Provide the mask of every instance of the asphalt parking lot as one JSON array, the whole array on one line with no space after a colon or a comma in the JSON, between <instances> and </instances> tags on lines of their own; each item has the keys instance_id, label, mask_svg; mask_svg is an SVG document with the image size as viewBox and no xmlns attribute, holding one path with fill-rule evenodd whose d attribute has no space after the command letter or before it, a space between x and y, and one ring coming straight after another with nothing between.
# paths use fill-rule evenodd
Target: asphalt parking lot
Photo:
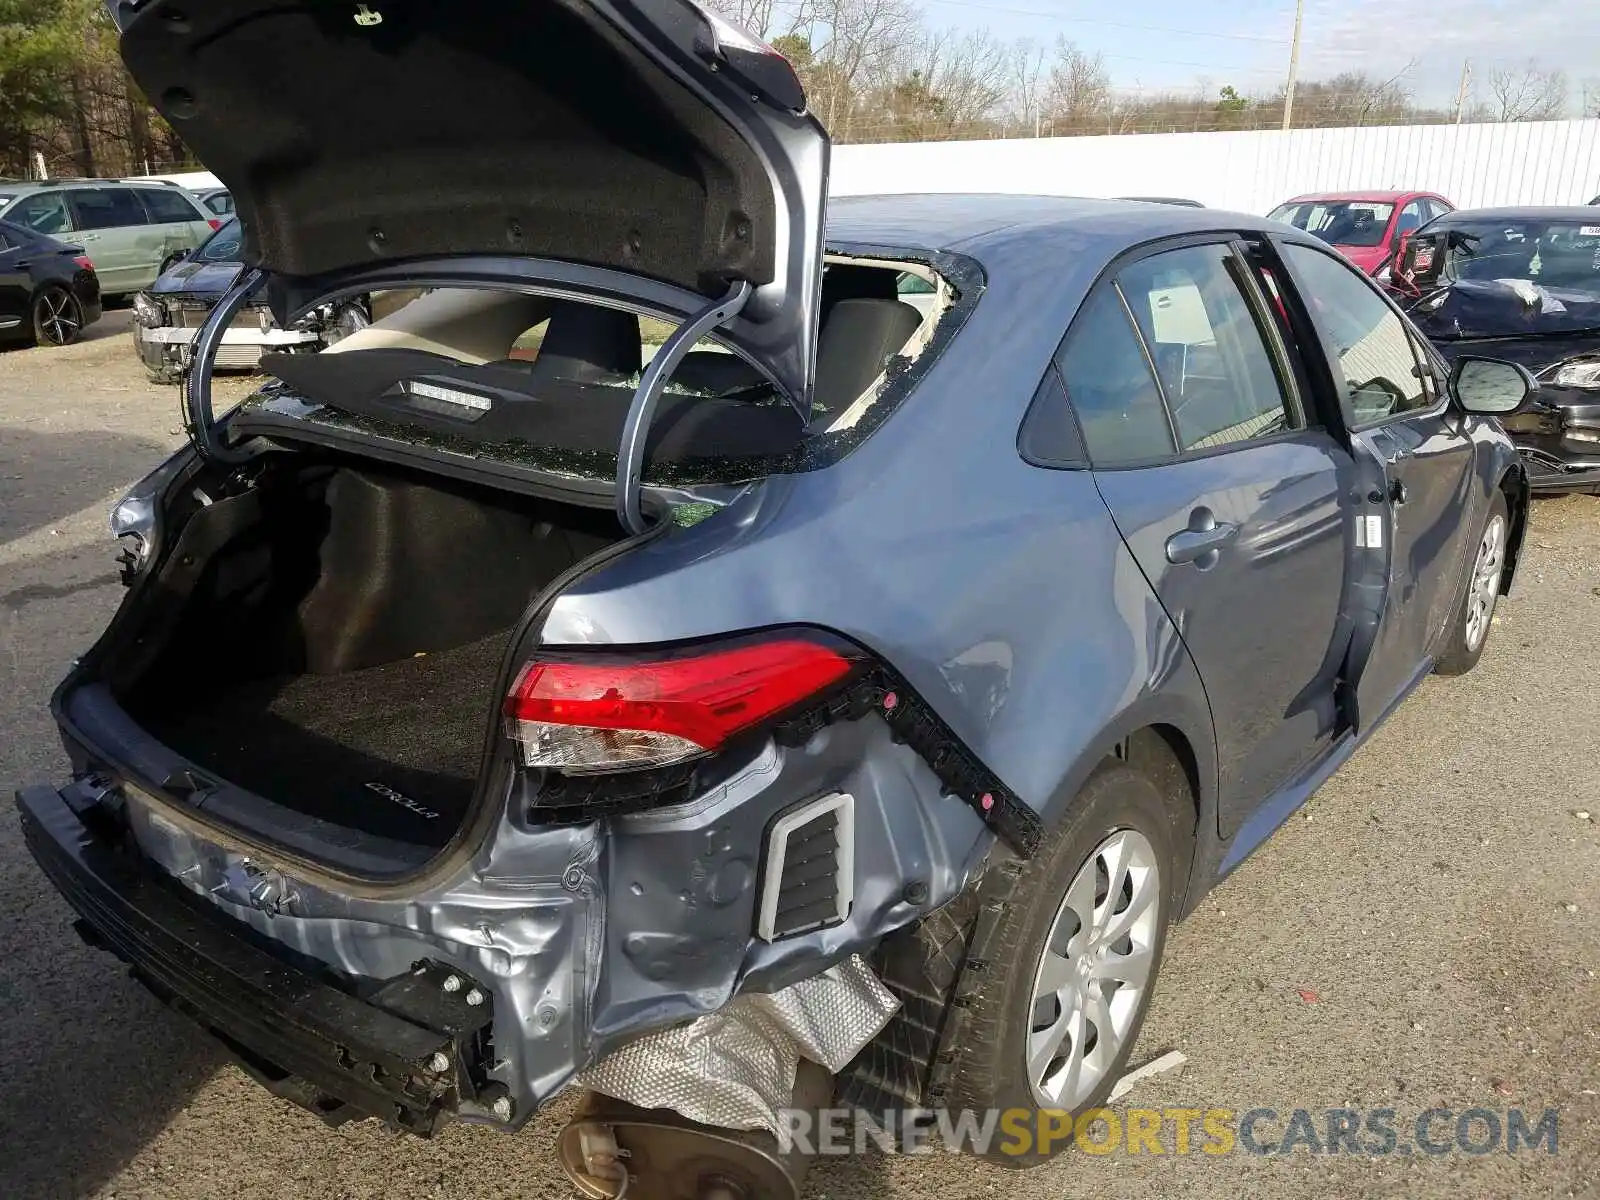
<instances>
[{"instance_id":1,"label":"asphalt parking lot","mask_svg":"<svg viewBox=\"0 0 1600 1200\"><path fill-rule=\"evenodd\" d=\"M964 1159L868 1157L822 1164L809 1184L815 1199L1098 1196L1173 1198L1600 1196L1600 649L1600 498L1574 497L1537 504L1517 595L1503 607L1480 669L1460 680L1432 679L1315 799L1176 931L1136 1062L1178 1048L1188 1064L1138 1085L1123 1103L1158 1108L1313 1110L1394 1108L1401 1131L1426 1108L1558 1111L1557 1152L1406 1154L1074 1154L1024 1175ZM459 1126L426 1143L362 1125L331 1130L265 1093L71 931L68 911L32 866L7 804L0 838L0 1196L156 1198L557 1197L569 1194L548 1153L563 1104L517 1138ZM99 631L120 597L104 515L111 500L181 440L176 389L148 386L127 342L128 313L112 312L76 347L0 352L0 785L62 779L66 767L45 708L65 664ZM1264 1126L1267 1143L1284 1133L1283 1120Z\"/></svg>"}]
</instances>

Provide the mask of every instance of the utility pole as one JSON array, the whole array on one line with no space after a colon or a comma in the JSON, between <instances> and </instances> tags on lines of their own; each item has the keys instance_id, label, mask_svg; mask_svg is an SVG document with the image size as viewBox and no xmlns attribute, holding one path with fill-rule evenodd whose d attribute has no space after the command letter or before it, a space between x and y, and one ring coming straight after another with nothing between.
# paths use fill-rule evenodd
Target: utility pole
<instances>
[{"instance_id":1,"label":"utility pole","mask_svg":"<svg viewBox=\"0 0 1600 1200\"><path fill-rule=\"evenodd\" d=\"M1462 123L1471 72L1470 59L1464 61L1455 115L1455 123L1458 125Z\"/></svg>"},{"instance_id":2,"label":"utility pole","mask_svg":"<svg viewBox=\"0 0 1600 1200\"><path fill-rule=\"evenodd\" d=\"M1304 0L1296 0L1296 8L1286 89L1282 129L1287 132L1292 125L1293 106L1298 69L1298 57L1304 6Z\"/></svg>"}]
</instances>

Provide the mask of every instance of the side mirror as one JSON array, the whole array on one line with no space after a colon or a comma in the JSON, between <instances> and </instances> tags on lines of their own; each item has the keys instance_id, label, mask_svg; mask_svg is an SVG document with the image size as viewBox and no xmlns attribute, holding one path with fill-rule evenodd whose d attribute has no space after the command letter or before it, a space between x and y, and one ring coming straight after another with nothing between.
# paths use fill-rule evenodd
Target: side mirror
<instances>
[{"instance_id":1,"label":"side mirror","mask_svg":"<svg viewBox=\"0 0 1600 1200\"><path fill-rule=\"evenodd\" d=\"M1516 363L1489 358L1463 356L1456 359L1449 380L1449 394L1456 404L1467 413L1503 417L1525 410L1539 390L1539 385L1527 369Z\"/></svg>"}]
</instances>

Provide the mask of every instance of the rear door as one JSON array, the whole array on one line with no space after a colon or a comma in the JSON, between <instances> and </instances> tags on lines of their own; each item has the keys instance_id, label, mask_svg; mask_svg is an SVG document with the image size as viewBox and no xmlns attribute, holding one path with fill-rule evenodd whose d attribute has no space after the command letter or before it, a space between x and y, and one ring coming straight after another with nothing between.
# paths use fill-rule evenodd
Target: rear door
<instances>
[{"instance_id":1,"label":"rear door","mask_svg":"<svg viewBox=\"0 0 1600 1200\"><path fill-rule=\"evenodd\" d=\"M158 275L161 264L172 254L194 249L213 233L212 218L201 211L196 202L176 187L147 187L136 190L149 216L152 258L148 262L149 278L138 286L148 286Z\"/></svg>"},{"instance_id":2,"label":"rear door","mask_svg":"<svg viewBox=\"0 0 1600 1200\"><path fill-rule=\"evenodd\" d=\"M1064 343L1058 362L1093 461L1099 488L1125 540L1197 663L1212 710L1218 743L1222 832L1229 835L1255 806L1328 749L1340 728L1339 687L1350 627L1343 611L1352 533L1343 498L1354 468L1347 448L1314 415L1278 320L1247 259L1248 248L1218 238L1167 245L1121 266L1090 298Z\"/></svg>"},{"instance_id":3,"label":"rear door","mask_svg":"<svg viewBox=\"0 0 1600 1200\"><path fill-rule=\"evenodd\" d=\"M1372 542L1381 536L1389 545L1391 580L1369 658L1360 672L1360 718L1367 723L1381 715L1429 666L1428 657L1452 613L1470 544L1475 448L1463 422L1450 410L1443 382L1435 377L1407 322L1374 285L1336 256L1314 246L1289 244L1282 247L1284 261L1321 334L1345 416L1359 452L1364 450L1382 473L1371 515Z\"/></svg>"},{"instance_id":4,"label":"rear door","mask_svg":"<svg viewBox=\"0 0 1600 1200\"><path fill-rule=\"evenodd\" d=\"M27 320L29 301L31 294L31 279L27 269L23 243L19 235L0 227L0 337L14 336Z\"/></svg>"},{"instance_id":5,"label":"rear door","mask_svg":"<svg viewBox=\"0 0 1600 1200\"><path fill-rule=\"evenodd\" d=\"M73 209L77 237L94 263L104 292L112 294L127 293L148 284L143 265L159 240L132 188L121 186L71 189L67 194Z\"/></svg>"}]
</instances>

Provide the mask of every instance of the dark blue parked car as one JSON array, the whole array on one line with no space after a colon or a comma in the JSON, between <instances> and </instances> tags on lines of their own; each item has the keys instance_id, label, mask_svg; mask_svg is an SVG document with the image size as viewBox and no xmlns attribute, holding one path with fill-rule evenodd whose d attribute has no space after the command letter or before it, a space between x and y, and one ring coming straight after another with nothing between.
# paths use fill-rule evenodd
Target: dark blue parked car
<instances>
[{"instance_id":1,"label":"dark blue parked car","mask_svg":"<svg viewBox=\"0 0 1600 1200\"><path fill-rule=\"evenodd\" d=\"M1327 778L1427 674L1472 668L1515 569L1528 509L1524 469L1496 418L1526 407L1535 386L1522 367L1464 355L1447 368L1379 289L1317 238L1255 217L1170 205L990 195L858 198L823 207L828 143L782 59L691 5L363 7L353 23L259 0L221 0L165 22L162 4L114 8L133 75L236 198L247 264L198 335L185 398L194 440L116 508L129 595L53 698L74 776L19 793L28 845L97 941L226 1040L269 1085L331 1119L371 1115L421 1133L454 1116L516 1129L574 1079L606 1094L562 1137L563 1166L595 1196L795 1195L798 1170L756 1131L805 1102L1079 1110L1103 1100L1126 1063L1155 984L1168 929ZM263 285L281 327L318 305L388 287L433 290L320 354L265 357L274 383L221 417L209 400L218 335ZM835 1074L817 1090L792 1092L801 1057Z\"/></svg>"},{"instance_id":2,"label":"dark blue parked car","mask_svg":"<svg viewBox=\"0 0 1600 1200\"><path fill-rule=\"evenodd\" d=\"M1541 382L1541 393L1528 409L1504 421L1523 458L1533 493L1600 492L1600 218L1586 206L1565 207L1517 207L1456 211L1435 220L1409 239L1391 285L1410 316L1448 362L1462 355L1488 354L1522 364Z\"/></svg>"}]
</instances>

